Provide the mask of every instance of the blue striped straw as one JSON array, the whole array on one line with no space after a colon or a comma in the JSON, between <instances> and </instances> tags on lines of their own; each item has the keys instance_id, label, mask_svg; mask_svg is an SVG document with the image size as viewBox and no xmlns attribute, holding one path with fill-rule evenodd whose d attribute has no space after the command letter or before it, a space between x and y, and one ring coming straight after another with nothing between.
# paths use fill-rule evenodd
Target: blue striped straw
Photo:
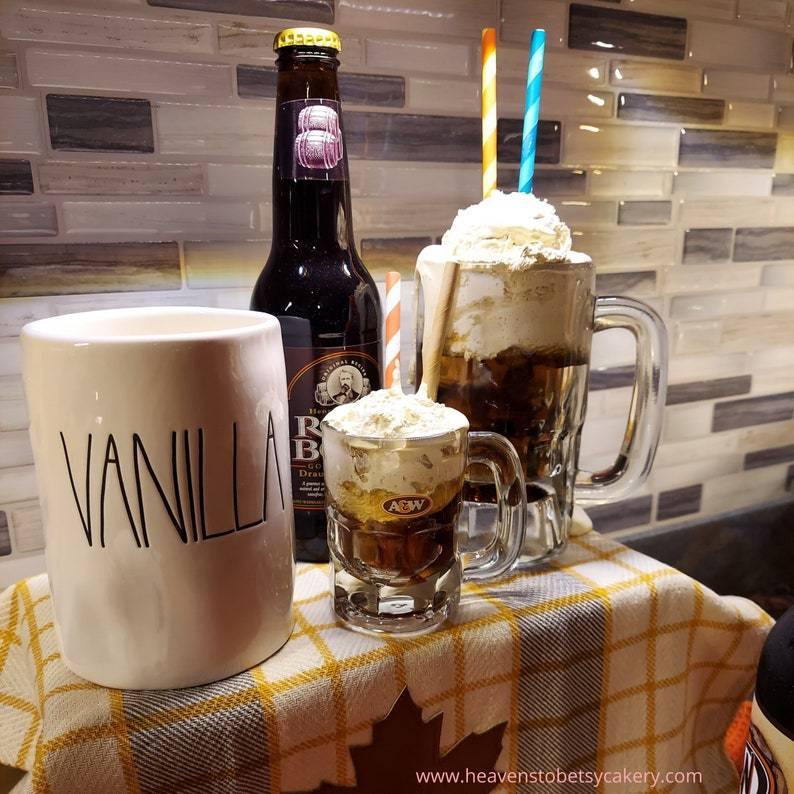
<instances>
[{"instance_id":1,"label":"blue striped straw","mask_svg":"<svg viewBox=\"0 0 794 794\"><path fill-rule=\"evenodd\" d=\"M537 142L537 133L540 109L544 54L545 46L545 29L535 29L532 34L531 40L526 88L524 117L519 178L519 192L528 193L532 191Z\"/></svg>"}]
</instances>

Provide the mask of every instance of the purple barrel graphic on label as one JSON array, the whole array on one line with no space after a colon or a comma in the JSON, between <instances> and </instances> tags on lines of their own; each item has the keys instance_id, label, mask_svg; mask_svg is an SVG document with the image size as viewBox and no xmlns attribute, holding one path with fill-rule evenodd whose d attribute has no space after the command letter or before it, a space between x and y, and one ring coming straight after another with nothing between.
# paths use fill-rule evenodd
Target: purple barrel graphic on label
<instances>
[{"instance_id":1,"label":"purple barrel graphic on label","mask_svg":"<svg viewBox=\"0 0 794 794\"><path fill-rule=\"evenodd\" d=\"M307 132L313 130L318 130L326 132L336 137L340 136L339 118L337 112L331 107L324 105L312 105L306 107L300 111L298 118L298 127L300 132Z\"/></svg>"},{"instance_id":2,"label":"purple barrel graphic on label","mask_svg":"<svg viewBox=\"0 0 794 794\"><path fill-rule=\"evenodd\" d=\"M311 130L297 135L294 144L294 151L296 159L300 165L308 169L322 169L329 170L336 166L342 155L342 145L341 138L320 130Z\"/></svg>"}]
</instances>

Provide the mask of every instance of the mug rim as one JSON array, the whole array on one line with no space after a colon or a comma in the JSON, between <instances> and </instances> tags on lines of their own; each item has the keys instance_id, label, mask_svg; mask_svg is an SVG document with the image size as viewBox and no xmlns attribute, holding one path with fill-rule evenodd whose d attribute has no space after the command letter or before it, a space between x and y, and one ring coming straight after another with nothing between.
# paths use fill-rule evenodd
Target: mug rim
<instances>
[{"instance_id":1,"label":"mug rim","mask_svg":"<svg viewBox=\"0 0 794 794\"><path fill-rule=\"evenodd\" d=\"M195 306L164 306L114 308L57 315L33 321L23 326L20 335L22 339L80 345L106 344L110 345L194 342L213 340L227 340L253 335L265 329L277 331L280 327L278 321L273 315L248 310ZM224 327L200 330L147 333L110 333L106 331L93 332L88 324L93 320L124 318L139 319L149 317L193 317L206 316L250 319L250 323L231 325Z\"/></svg>"},{"instance_id":2,"label":"mug rim","mask_svg":"<svg viewBox=\"0 0 794 794\"><path fill-rule=\"evenodd\" d=\"M327 422L327 418L322 418L319 429L323 432L327 429L339 435L367 442L373 442L379 445L399 444L406 442L433 442L448 436L453 436L457 434L462 433L467 436L473 432L469 423L464 427L422 435L389 437L377 436L370 436L354 433L339 429Z\"/></svg>"}]
</instances>

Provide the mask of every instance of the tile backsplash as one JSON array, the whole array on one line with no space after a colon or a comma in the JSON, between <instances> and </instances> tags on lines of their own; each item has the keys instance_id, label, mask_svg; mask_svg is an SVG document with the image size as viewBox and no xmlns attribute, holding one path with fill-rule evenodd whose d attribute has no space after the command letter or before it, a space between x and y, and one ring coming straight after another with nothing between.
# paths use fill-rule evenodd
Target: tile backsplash
<instances>
[{"instance_id":1,"label":"tile backsplash","mask_svg":"<svg viewBox=\"0 0 794 794\"><path fill-rule=\"evenodd\" d=\"M393 268L410 277L417 252L447 229L456 210L480 198L479 37L483 25L498 27L499 186L513 190L517 178L529 29L544 26L548 35L536 192L551 199L574 231L576 247L594 256L600 293L633 295L655 306L668 325L672 356L664 441L648 485L629 499L590 511L599 530L621 534L781 498L794 477L794 76L791 65L794 2L761 3L756 0L530 0L68 0L6 0L0 8L0 559L19 576L40 563L41 523L20 375L19 328L32 319L79 310L130 305L185 304L243 307L269 248L274 99L273 34L284 25L299 22L335 25L343 39L341 78L358 244L376 277ZM582 465L608 466L619 444L631 391L633 343L623 331L597 335ZM410 328L411 300L406 295L404 324Z\"/></svg>"}]
</instances>

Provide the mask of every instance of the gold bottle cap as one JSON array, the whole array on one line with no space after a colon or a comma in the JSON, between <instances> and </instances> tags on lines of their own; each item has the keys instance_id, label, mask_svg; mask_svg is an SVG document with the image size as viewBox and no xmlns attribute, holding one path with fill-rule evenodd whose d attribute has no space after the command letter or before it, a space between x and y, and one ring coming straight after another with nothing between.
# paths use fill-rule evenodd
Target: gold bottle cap
<instances>
[{"instance_id":1,"label":"gold bottle cap","mask_svg":"<svg viewBox=\"0 0 794 794\"><path fill-rule=\"evenodd\" d=\"M275 52L284 47L307 45L325 47L341 52L341 40L337 33L326 29L309 27L285 28L275 36L273 48Z\"/></svg>"}]
</instances>

